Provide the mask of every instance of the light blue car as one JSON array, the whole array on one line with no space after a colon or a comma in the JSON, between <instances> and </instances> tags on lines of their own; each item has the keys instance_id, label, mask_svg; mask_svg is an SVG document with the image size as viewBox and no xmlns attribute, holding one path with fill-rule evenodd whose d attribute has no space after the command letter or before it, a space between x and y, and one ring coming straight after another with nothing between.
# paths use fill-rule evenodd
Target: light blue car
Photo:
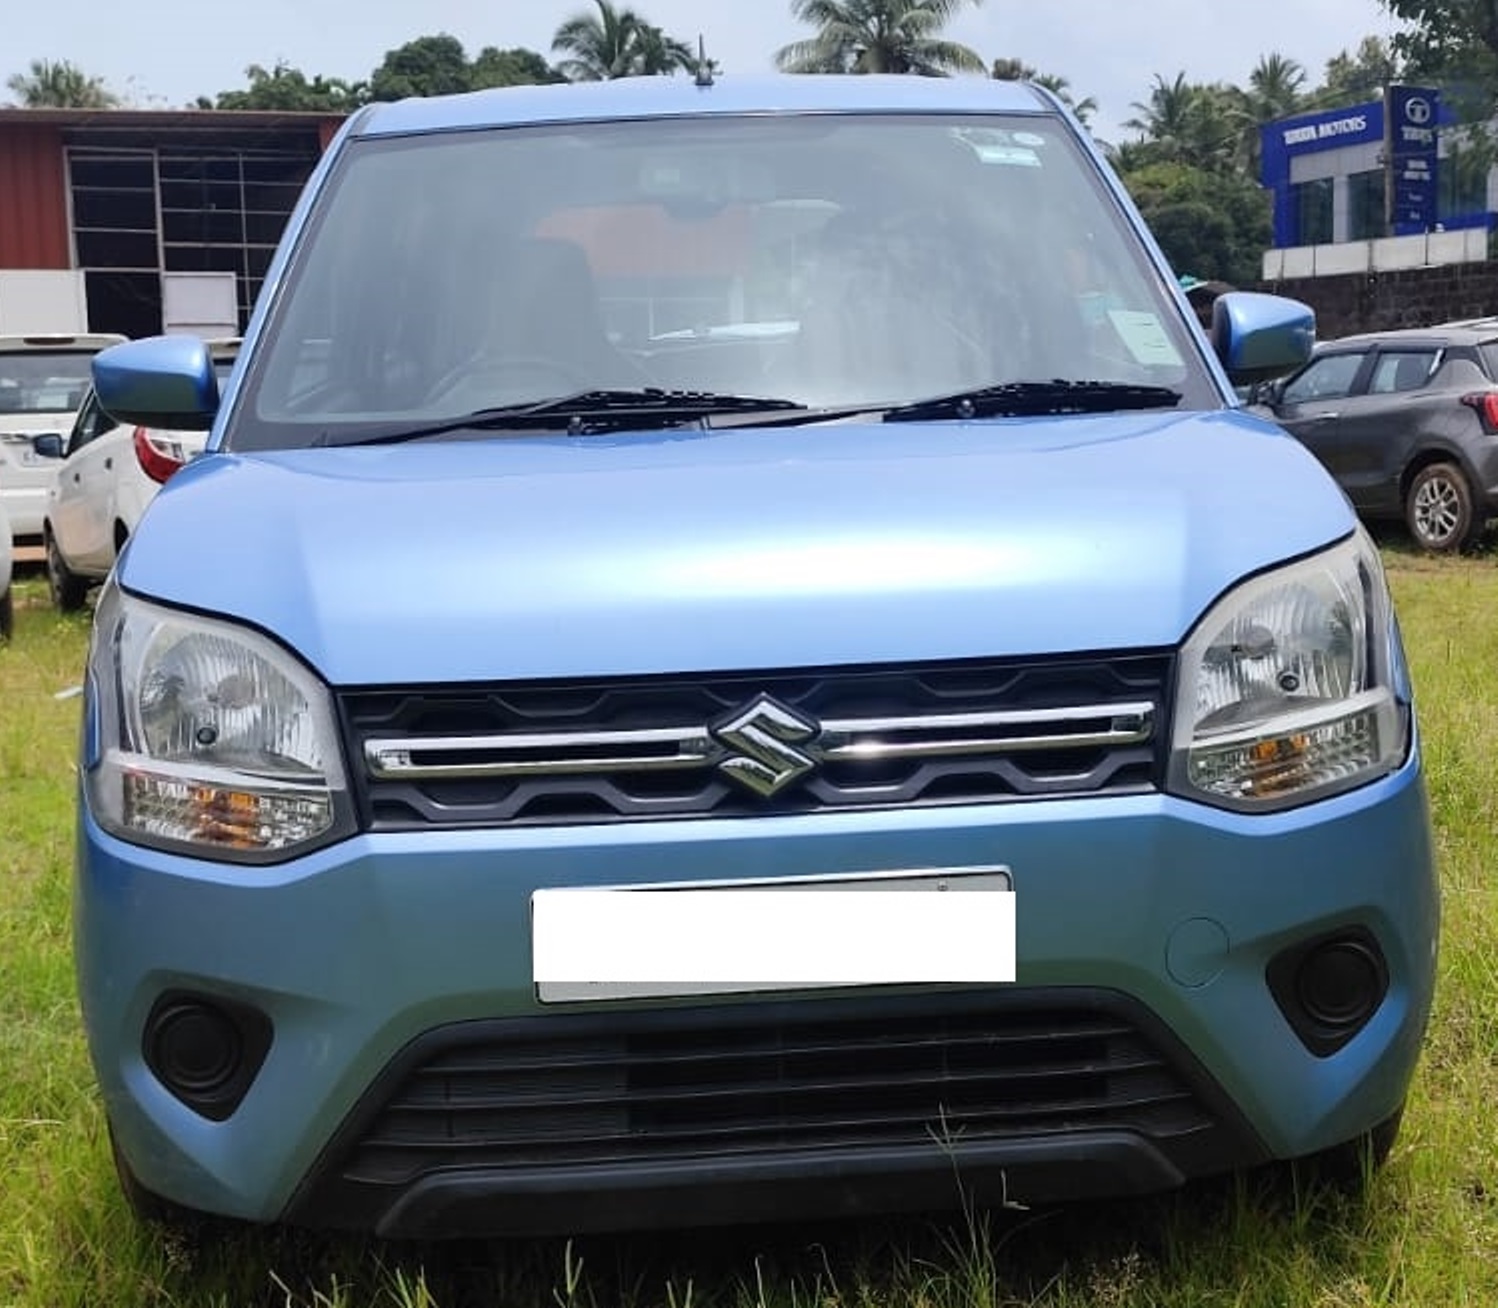
<instances>
[{"instance_id":1,"label":"light blue car","mask_svg":"<svg viewBox=\"0 0 1498 1308\"><path fill-rule=\"evenodd\" d=\"M1411 688L1379 558L1338 489L1300 444L1234 406L1232 384L1285 371L1309 354L1314 326L1304 305L1240 292L1221 298L1210 342L1123 191L1078 125L1043 91L976 79L704 78L521 89L371 107L350 119L305 191L222 396L206 349L182 337L118 345L94 363L99 399L121 422L211 430L207 451L158 495L99 600L87 678L76 905L78 986L123 1188L144 1215L215 1214L418 1238L614 1229L1141 1193L1274 1159L1383 1157L1395 1135L1432 1001L1439 909Z\"/></svg>"}]
</instances>

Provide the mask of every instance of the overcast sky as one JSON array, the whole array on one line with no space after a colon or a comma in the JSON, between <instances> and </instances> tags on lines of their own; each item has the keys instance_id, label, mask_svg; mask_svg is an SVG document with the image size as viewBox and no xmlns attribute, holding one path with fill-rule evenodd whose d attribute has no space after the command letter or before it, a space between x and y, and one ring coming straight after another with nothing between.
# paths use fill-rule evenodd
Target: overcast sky
<instances>
[{"instance_id":1,"label":"overcast sky","mask_svg":"<svg viewBox=\"0 0 1498 1308\"><path fill-rule=\"evenodd\" d=\"M525 46L547 53L555 27L589 0L181 0L0 0L0 102L4 102L3 82L34 58L68 59L144 107L174 107L245 84L244 67L284 60L310 75L365 78L389 50L417 36L445 31L459 38L473 55L482 45ZM1132 116L1131 102L1146 99L1154 74L1243 83L1261 54L1276 51L1299 61L1317 81L1328 58L1370 34L1388 35L1395 29L1376 0L1142 0L985 0L955 21L950 33L986 58L1013 57L1069 79L1078 96L1092 95L1100 104L1095 130L1116 140L1118 123ZM706 37L710 53L729 74L772 71L774 50L808 32L790 17L788 0L630 0L628 5L679 38Z\"/></svg>"}]
</instances>

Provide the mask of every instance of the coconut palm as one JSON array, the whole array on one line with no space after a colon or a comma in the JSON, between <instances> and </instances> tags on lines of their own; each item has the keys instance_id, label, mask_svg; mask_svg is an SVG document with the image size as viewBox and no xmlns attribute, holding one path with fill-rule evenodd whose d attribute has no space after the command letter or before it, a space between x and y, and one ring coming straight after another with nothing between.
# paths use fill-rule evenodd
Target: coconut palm
<instances>
[{"instance_id":1,"label":"coconut palm","mask_svg":"<svg viewBox=\"0 0 1498 1308\"><path fill-rule=\"evenodd\" d=\"M628 8L618 8L608 0L594 0L598 13L580 12L567 19L555 32L551 50L568 56L556 65L572 81L597 81L694 69L696 61L688 45L672 38Z\"/></svg>"},{"instance_id":2,"label":"coconut palm","mask_svg":"<svg viewBox=\"0 0 1498 1308\"><path fill-rule=\"evenodd\" d=\"M690 72L697 68L698 58L689 45L668 35L660 28L641 21L636 27L635 56L637 75L668 75L680 70Z\"/></svg>"},{"instance_id":3,"label":"coconut palm","mask_svg":"<svg viewBox=\"0 0 1498 1308\"><path fill-rule=\"evenodd\" d=\"M967 46L940 38L941 32L962 7L981 4L981 0L791 0L793 17L816 28L816 36L784 46L776 55L777 66L785 72L808 73L846 72L865 73L890 73L944 76L954 72L983 73L986 67L981 57Z\"/></svg>"},{"instance_id":4,"label":"coconut palm","mask_svg":"<svg viewBox=\"0 0 1498 1308\"><path fill-rule=\"evenodd\" d=\"M1250 75L1248 95L1251 112L1261 124L1293 115L1304 106L1307 76L1304 67L1295 60L1277 53L1262 56Z\"/></svg>"},{"instance_id":5,"label":"coconut palm","mask_svg":"<svg viewBox=\"0 0 1498 1308\"><path fill-rule=\"evenodd\" d=\"M1155 142L1177 142L1189 138L1199 90L1197 86L1187 82L1183 71L1171 82L1166 82L1162 75L1156 73L1148 102L1135 102L1131 105L1137 116L1124 121L1123 128L1138 132L1147 140Z\"/></svg>"},{"instance_id":6,"label":"coconut palm","mask_svg":"<svg viewBox=\"0 0 1498 1308\"><path fill-rule=\"evenodd\" d=\"M18 97L23 108L73 108L104 109L116 107L119 102L118 97L108 90L101 78L88 76L69 61L32 60L27 74L17 74L9 78L6 84L9 90Z\"/></svg>"},{"instance_id":7,"label":"coconut palm","mask_svg":"<svg viewBox=\"0 0 1498 1308\"><path fill-rule=\"evenodd\" d=\"M1188 83L1182 73L1170 82L1156 74L1148 102L1132 104L1137 115L1121 124L1124 128L1142 134L1137 156L1150 162L1182 163L1210 171L1249 171L1245 125L1251 122L1241 89L1224 85Z\"/></svg>"},{"instance_id":8,"label":"coconut palm","mask_svg":"<svg viewBox=\"0 0 1498 1308\"><path fill-rule=\"evenodd\" d=\"M1059 75L1042 73L1022 60L1014 58L994 59L991 70L991 77L995 80L1027 82L1042 87L1056 95L1074 114L1083 125L1087 127L1098 108L1098 103L1094 97L1088 96L1079 101L1072 92L1068 79Z\"/></svg>"}]
</instances>

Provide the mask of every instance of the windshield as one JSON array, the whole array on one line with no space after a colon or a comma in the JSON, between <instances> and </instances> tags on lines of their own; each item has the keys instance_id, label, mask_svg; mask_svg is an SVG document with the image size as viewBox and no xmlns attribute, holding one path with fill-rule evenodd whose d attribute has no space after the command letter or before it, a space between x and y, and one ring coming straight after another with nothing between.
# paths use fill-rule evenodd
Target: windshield
<instances>
[{"instance_id":1,"label":"windshield","mask_svg":"<svg viewBox=\"0 0 1498 1308\"><path fill-rule=\"evenodd\" d=\"M94 351L29 349L24 351L0 352L0 413L71 413L79 409L90 380L90 365Z\"/></svg>"},{"instance_id":2,"label":"windshield","mask_svg":"<svg viewBox=\"0 0 1498 1308\"><path fill-rule=\"evenodd\" d=\"M229 440L235 447L278 447L342 441L372 427L425 423L594 391L646 388L785 400L812 407L898 405L980 387L1061 379L1177 388L1195 408L1219 404L1166 288L1091 165L1060 123L1046 117L806 116L655 120L504 129L355 142L342 161L301 247L242 392Z\"/></svg>"}]
</instances>

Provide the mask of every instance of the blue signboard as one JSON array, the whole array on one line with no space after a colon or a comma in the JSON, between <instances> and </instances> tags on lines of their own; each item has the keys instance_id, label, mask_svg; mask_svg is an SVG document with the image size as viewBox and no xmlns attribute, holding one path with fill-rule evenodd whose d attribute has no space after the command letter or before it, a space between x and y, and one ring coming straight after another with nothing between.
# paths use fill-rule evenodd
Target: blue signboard
<instances>
[{"instance_id":1,"label":"blue signboard","mask_svg":"<svg viewBox=\"0 0 1498 1308\"><path fill-rule=\"evenodd\" d=\"M1386 91L1388 136L1386 146L1391 166L1391 214L1393 235L1423 234L1437 226L1438 126L1441 117L1439 93L1433 89L1391 85Z\"/></svg>"},{"instance_id":2,"label":"blue signboard","mask_svg":"<svg viewBox=\"0 0 1498 1308\"><path fill-rule=\"evenodd\" d=\"M1296 198L1291 183L1291 161L1302 155L1385 141L1385 107L1382 100L1369 103L1281 120L1261 127L1261 181L1274 197L1274 243L1278 248L1300 244Z\"/></svg>"},{"instance_id":3,"label":"blue signboard","mask_svg":"<svg viewBox=\"0 0 1498 1308\"><path fill-rule=\"evenodd\" d=\"M1454 116L1434 89L1391 85L1383 100L1282 120L1261 127L1261 182L1274 196L1274 244L1279 247L1301 244L1296 192L1291 180L1293 160L1303 155L1377 143L1383 145L1383 157L1389 168L1390 213L1394 235L1422 234L1442 224L1455 227L1486 221L1486 215L1440 216L1438 197L1438 146L1440 126L1454 123Z\"/></svg>"},{"instance_id":4,"label":"blue signboard","mask_svg":"<svg viewBox=\"0 0 1498 1308\"><path fill-rule=\"evenodd\" d=\"M1383 142L1385 135L1384 105L1381 100L1365 104L1286 119L1264 125L1261 129L1261 179L1266 186L1277 186L1280 182L1289 180L1291 160L1300 155L1363 144Z\"/></svg>"}]
</instances>

